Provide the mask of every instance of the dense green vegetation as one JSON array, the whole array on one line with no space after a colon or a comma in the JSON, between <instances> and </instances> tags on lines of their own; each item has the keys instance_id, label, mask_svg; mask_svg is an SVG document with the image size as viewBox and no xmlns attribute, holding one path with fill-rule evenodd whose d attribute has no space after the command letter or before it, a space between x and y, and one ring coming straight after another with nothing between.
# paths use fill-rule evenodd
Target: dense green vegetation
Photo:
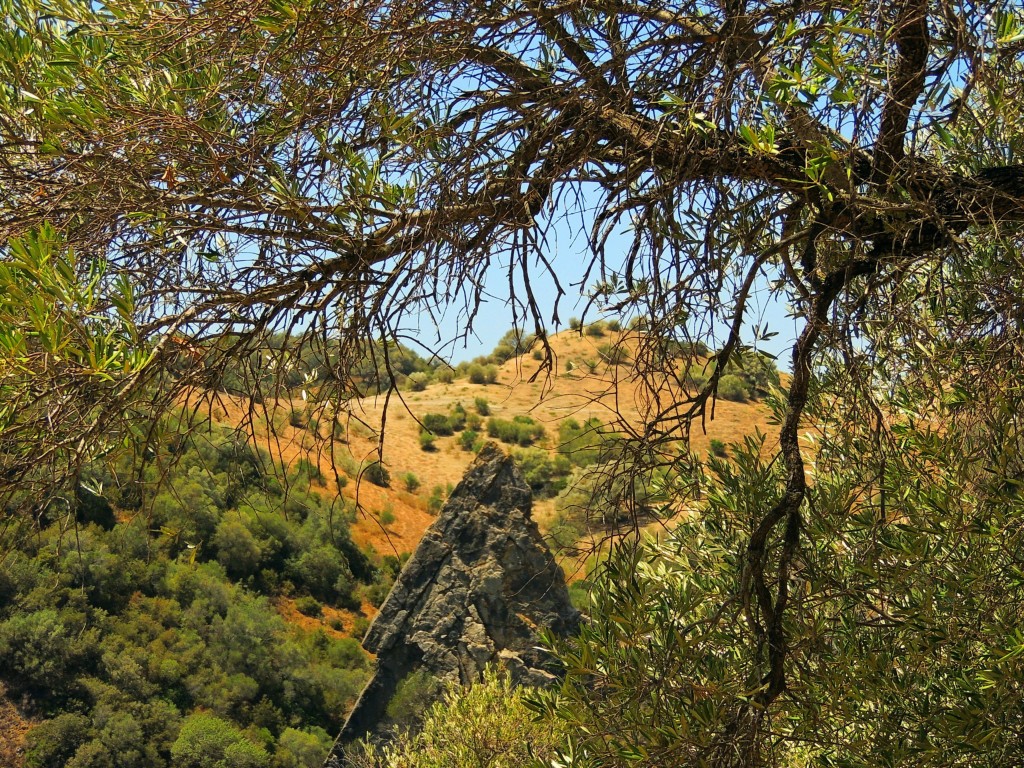
<instances>
[{"instance_id":1,"label":"dense green vegetation","mask_svg":"<svg viewBox=\"0 0 1024 768\"><path fill-rule=\"evenodd\" d=\"M10 693L30 703L30 713L47 719L30 733L25 765L31 768L197 766L293 768L318 764L326 754L346 707L364 683L368 661L356 640L289 627L272 606L271 599L295 597L297 610L313 615L312 606L358 607L355 590L376 577L376 570L347 536L348 511L330 509L313 490L267 472L267 460L228 431L215 429L172 440L137 472L127 459L105 471L89 472L83 482L87 488L103 489L117 503L112 508L103 497L84 490L76 513L56 499L42 511L34 529L7 530L0 579L0 674Z\"/></svg>"},{"instance_id":2,"label":"dense green vegetation","mask_svg":"<svg viewBox=\"0 0 1024 768\"><path fill-rule=\"evenodd\" d=\"M558 724L537 722L526 702L524 689L512 687L507 676L492 668L485 673L484 680L465 690L458 686L449 686L442 700L428 709L416 734L403 734L393 743L382 747L371 744L358 745L349 750L352 768L521 768L525 765L542 764L554 756L555 746L562 738Z\"/></svg>"}]
</instances>

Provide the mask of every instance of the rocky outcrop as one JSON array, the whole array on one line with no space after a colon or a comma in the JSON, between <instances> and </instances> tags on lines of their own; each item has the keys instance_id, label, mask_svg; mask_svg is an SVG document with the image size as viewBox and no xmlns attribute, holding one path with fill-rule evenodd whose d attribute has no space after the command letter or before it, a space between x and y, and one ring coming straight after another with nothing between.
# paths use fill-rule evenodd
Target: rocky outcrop
<instances>
[{"instance_id":1,"label":"rocky outcrop","mask_svg":"<svg viewBox=\"0 0 1024 768\"><path fill-rule=\"evenodd\" d=\"M554 679L549 661L538 647L538 633L542 628L561 635L575 630L580 614L571 606L565 581L531 517L532 493L510 457L492 442L483 448L402 571L363 640L363 647L377 656L376 669L344 726L326 766L342 766L341 750L346 744L378 730L385 718L386 707L401 680L421 667L437 677L467 684L479 679L487 663L503 663L517 682L542 685Z\"/></svg>"}]
</instances>

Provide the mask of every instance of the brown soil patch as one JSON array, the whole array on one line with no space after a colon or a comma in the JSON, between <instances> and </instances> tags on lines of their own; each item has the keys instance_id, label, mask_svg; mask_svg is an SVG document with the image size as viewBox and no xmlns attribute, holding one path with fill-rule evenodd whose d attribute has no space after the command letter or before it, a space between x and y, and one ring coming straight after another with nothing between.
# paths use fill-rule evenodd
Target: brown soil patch
<instances>
[{"instance_id":1,"label":"brown soil patch","mask_svg":"<svg viewBox=\"0 0 1024 768\"><path fill-rule=\"evenodd\" d=\"M8 697L6 688L0 683L0 766L7 768L21 768L24 764L25 738L28 732L36 723L24 717L16 706Z\"/></svg>"},{"instance_id":2,"label":"brown soil patch","mask_svg":"<svg viewBox=\"0 0 1024 768\"><path fill-rule=\"evenodd\" d=\"M295 600L287 597L276 597L271 600L274 607L282 618L291 625L298 627L308 632L314 632L320 630L330 636L338 638L354 636L353 632L355 621L360 614L326 605L322 606L322 615L318 617L312 617L299 612L295 606ZM360 610L362 616L371 620L376 615L377 609L368 603L363 603ZM343 629L336 629L334 625L340 622Z\"/></svg>"}]
</instances>

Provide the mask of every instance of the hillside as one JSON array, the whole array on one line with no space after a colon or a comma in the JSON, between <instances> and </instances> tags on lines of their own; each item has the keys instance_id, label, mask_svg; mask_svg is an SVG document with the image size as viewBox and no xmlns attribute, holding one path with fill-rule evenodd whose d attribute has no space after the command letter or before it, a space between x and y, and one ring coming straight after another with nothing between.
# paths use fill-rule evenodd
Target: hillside
<instances>
[{"instance_id":1,"label":"hillside","mask_svg":"<svg viewBox=\"0 0 1024 768\"><path fill-rule=\"evenodd\" d=\"M449 383L429 383L424 391L404 391L389 398L379 396L355 401L343 441L318 441L309 428L291 426L286 417L293 410L307 407L300 399L268 406L269 415L254 429L272 455L290 466L303 457L317 464L325 477L324 492L337 494L336 470L344 479L341 495L359 504L361 512L351 529L353 538L360 546L370 545L379 553L409 554L433 518L427 511L429 495L434 486L448 487L458 482L474 455L460 446L458 435L437 437L435 450L423 451L419 442L422 420L428 413L448 413L459 404L471 412L477 399L486 400L491 416L508 419L527 414L544 427L546 436L539 444L552 453L557 449L558 424L569 418L582 422L593 417L606 424L619 417L636 424L642 406L640 389L628 362L614 367L601 363L591 373L581 361L600 360L599 348L616 338L629 348L637 341L635 333L608 334L598 337L572 330L553 335L549 340L555 357L554 376L540 371L541 363L526 353L500 364L494 384L472 383L465 375ZM775 444L767 409L757 401L739 402L719 399L704 431L696 427L691 436L691 450L702 456L710 450L712 439L730 443L758 430L769 435L768 448ZM381 488L369 482L350 482L359 476L354 467L377 460L378 443L372 430L381 424L387 407L382 459L392 478L391 488ZM239 425L246 413L239 399L220 394L210 405L213 419L228 425ZM535 502L535 517L544 529L552 520L555 500L540 498ZM421 482L416 492L405 491L401 478L410 473ZM394 521L382 527L378 515L386 508L394 515ZM276 425L272 435L265 427L269 418ZM325 437L327 430L321 427L318 433ZM571 360L573 371L565 371Z\"/></svg>"},{"instance_id":2,"label":"hillside","mask_svg":"<svg viewBox=\"0 0 1024 768\"><path fill-rule=\"evenodd\" d=\"M343 421L316 405L315 389L290 399L258 402L210 391L183 404L201 418L198 428L184 438L169 423L140 467L130 455L90 469L75 520L48 509L12 550L0 575L0 756L4 766L21 767L23 751L35 766L62 766L117 753L122 742L155 767L202 749L212 734L261 760L292 766L300 754L323 755L367 674L368 659L357 643L408 554L412 552L490 431L504 440L536 489L534 515L557 551L591 535L564 518L558 495L577 477L587 478L604 447L614 449L615 434L597 428L615 420L641 423L642 395L627 360L616 366L605 362L611 331L561 333L551 339L557 374L533 378L541 364L532 353L406 377L398 394L353 401ZM719 400L707 432L693 434L692 450L707 453L713 440L733 442L758 429L771 434L767 410L761 403ZM586 576L586 565L563 551L561 562L571 582ZM571 455L558 450L563 440L580 441ZM386 473L373 475L380 448ZM634 334L618 338L626 348L639 341ZM107 721L106 710L120 712L116 726ZM248 428L255 437L247 442L238 435ZM423 438L425 422L438 434ZM584 585L573 598L587 599Z\"/></svg>"}]
</instances>

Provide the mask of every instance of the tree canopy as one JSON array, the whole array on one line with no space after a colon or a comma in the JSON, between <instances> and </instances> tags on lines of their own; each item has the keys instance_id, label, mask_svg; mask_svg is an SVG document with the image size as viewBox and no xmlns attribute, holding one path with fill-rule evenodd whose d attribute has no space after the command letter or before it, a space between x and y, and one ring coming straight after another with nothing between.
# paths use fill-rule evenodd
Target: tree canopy
<instances>
[{"instance_id":1,"label":"tree canopy","mask_svg":"<svg viewBox=\"0 0 1024 768\"><path fill-rule=\"evenodd\" d=\"M958 696L976 709L1016 706L1002 676L1020 648L991 646L996 627L1014 631L1018 564L1008 544L1020 481L1021 223L1024 218L1024 19L1015 3L946 1L496 2L269 0L255 3L3 0L0 27L0 289L1 390L0 462L6 487L22 488L42 470L72 477L84 458L140 437L140 420L190 387L208 386L230 360L250 360L272 334L290 331L329 351L317 396L341 401L357 389L352 362L377 354L388 371L391 348L414 313L460 312L470 334L489 268L504 268L519 322L542 341L559 317L534 294L541 279L568 291L551 265L550 232L563 219L585 229L592 307L644 319L647 331L632 355L644 402L642 423L621 424L624 466L690 466L676 444L713 411L719 379L745 356L754 294L776 293L802 322L786 391L779 396L776 458L761 469L749 451L739 512L710 496L706 513L719 580L694 587L705 603L672 604L659 625L679 660L720 653L722 665L709 690L688 689L692 730L614 752L583 746L580 759L756 766L780 744L813 738L787 725L789 715L833 738L837 766L865 760L857 717L877 716L886 739L934 729ZM805 706L826 696L808 682L833 675L834 665L866 696L815 721ZM987 764L1012 764L1022 751L1009 722L926 744L998 743ZM922 644L937 624L955 618L978 632L945 661ZM685 383L698 341L716 351L707 381L694 393ZM978 574L982 602L940 587L956 574ZM950 665L966 665L985 682L966 688L948 677ZM885 675L869 628L890 627ZM910 655L941 670L916 679L897 661ZM828 627L846 621L843 644L822 646ZM683 608L707 612L678 627L667 615ZM815 423L823 436L810 453L799 435ZM666 683L649 691L679 703L682 689ZM914 612L898 602L902 589L914 589ZM671 562L696 569L708 551L684 559ZM816 562L829 587L805 576Z\"/></svg>"}]
</instances>

